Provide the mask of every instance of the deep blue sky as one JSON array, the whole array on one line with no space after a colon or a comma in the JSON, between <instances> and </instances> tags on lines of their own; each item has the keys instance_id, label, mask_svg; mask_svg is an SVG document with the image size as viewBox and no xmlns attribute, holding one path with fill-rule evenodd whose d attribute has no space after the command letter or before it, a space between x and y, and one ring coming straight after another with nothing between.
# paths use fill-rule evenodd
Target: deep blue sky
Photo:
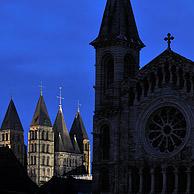
<instances>
[{"instance_id":1,"label":"deep blue sky","mask_svg":"<svg viewBox=\"0 0 194 194\"><path fill-rule=\"evenodd\" d=\"M35 108L39 95L39 90L38 85L42 79L44 87L44 95L48 110L52 121L54 121L58 107L58 101L56 97L58 94L58 87L62 85L64 98L63 105L64 115L68 128L70 128L76 111L78 98L82 105L81 110L82 116L91 139L92 121L94 106L94 67L95 61L94 50L88 43L97 36L105 5L106 0L83 0L79 1L63 0L34 0L30 1L26 0L0 0L0 71L0 121L1 123L11 96L12 95L25 130L25 138L27 138L27 133ZM140 35L146 46L141 53L141 67L147 63L166 48L166 43L162 40L169 31L175 36L175 40L172 46L175 51L193 60L194 38L194 29L193 25L194 13L194 0L157 0L142 1L132 0L132 3Z\"/></svg>"}]
</instances>

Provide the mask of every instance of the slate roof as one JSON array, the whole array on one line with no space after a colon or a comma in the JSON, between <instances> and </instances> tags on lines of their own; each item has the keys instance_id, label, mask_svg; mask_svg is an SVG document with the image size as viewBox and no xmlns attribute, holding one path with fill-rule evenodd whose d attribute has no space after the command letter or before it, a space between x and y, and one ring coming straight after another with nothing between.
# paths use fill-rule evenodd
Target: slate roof
<instances>
[{"instance_id":1,"label":"slate roof","mask_svg":"<svg viewBox=\"0 0 194 194\"><path fill-rule=\"evenodd\" d=\"M55 152L67 152L74 153L74 149L70 138L69 133L66 126L64 119L62 108L59 108L55 121L53 128L54 132L54 142L55 142L54 146Z\"/></svg>"},{"instance_id":2,"label":"slate roof","mask_svg":"<svg viewBox=\"0 0 194 194\"><path fill-rule=\"evenodd\" d=\"M74 138L72 143L74 148L74 150L76 154L80 154L81 153L77 140L76 135L74 135Z\"/></svg>"},{"instance_id":3,"label":"slate roof","mask_svg":"<svg viewBox=\"0 0 194 194\"><path fill-rule=\"evenodd\" d=\"M77 112L75 117L70 131L70 136L73 143L74 139L74 135L76 135L76 137L81 153L83 150L83 140L86 139L88 140L89 139L84 125L80 112Z\"/></svg>"},{"instance_id":4,"label":"slate roof","mask_svg":"<svg viewBox=\"0 0 194 194\"><path fill-rule=\"evenodd\" d=\"M45 126L52 127L51 121L48 113L46 105L44 99L42 95L40 95L36 108L31 124L31 126L38 126L36 125Z\"/></svg>"},{"instance_id":5,"label":"slate roof","mask_svg":"<svg viewBox=\"0 0 194 194\"><path fill-rule=\"evenodd\" d=\"M139 48L143 48L145 46L144 45L139 36L134 16L130 0L107 0L106 8L105 9L103 19L101 25L100 31L98 37L90 44L94 46L105 41L119 40L129 42L131 46L132 45Z\"/></svg>"},{"instance_id":6,"label":"slate roof","mask_svg":"<svg viewBox=\"0 0 194 194\"><path fill-rule=\"evenodd\" d=\"M11 98L11 100L8 107L5 117L2 123L1 130L9 130L7 129L14 130L23 131L23 128L19 117L15 106L13 101Z\"/></svg>"},{"instance_id":7,"label":"slate roof","mask_svg":"<svg viewBox=\"0 0 194 194\"><path fill-rule=\"evenodd\" d=\"M20 194L18 193L27 194L33 194L37 193L38 189L38 186L28 177L27 173L22 165L17 159L13 153L12 150L7 147L0 147L0 193L4 194L11 193Z\"/></svg>"}]
</instances>

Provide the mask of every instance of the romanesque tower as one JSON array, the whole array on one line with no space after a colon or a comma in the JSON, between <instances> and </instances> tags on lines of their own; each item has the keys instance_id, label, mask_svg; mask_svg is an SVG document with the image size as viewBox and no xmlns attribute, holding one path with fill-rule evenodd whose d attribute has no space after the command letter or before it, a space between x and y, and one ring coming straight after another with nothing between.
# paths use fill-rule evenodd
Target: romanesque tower
<instances>
[{"instance_id":1,"label":"romanesque tower","mask_svg":"<svg viewBox=\"0 0 194 194\"><path fill-rule=\"evenodd\" d=\"M36 108L31 124L29 133L28 134L28 173L31 178L35 182L39 185L41 185L51 179L54 173L54 135L51 122L42 93L41 92Z\"/></svg>"},{"instance_id":2,"label":"romanesque tower","mask_svg":"<svg viewBox=\"0 0 194 194\"><path fill-rule=\"evenodd\" d=\"M54 165L54 172L55 176L62 177L69 173L71 174L72 171L77 169L78 167L82 166L83 157L77 146L75 150L74 148L70 138L69 134L64 118L62 107L62 103L61 90L60 92L60 97L59 95L60 102L58 111L53 128L54 132L54 158L55 156Z\"/></svg>"},{"instance_id":3,"label":"romanesque tower","mask_svg":"<svg viewBox=\"0 0 194 194\"><path fill-rule=\"evenodd\" d=\"M90 144L87 132L84 125L81 115L79 107L78 108L78 109L72 125L70 132L70 136L74 146L74 149L77 150L78 153L79 149L82 155L83 153L83 164L85 167L87 174L90 174L90 168L91 170L90 163Z\"/></svg>"},{"instance_id":4,"label":"romanesque tower","mask_svg":"<svg viewBox=\"0 0 194 194\"><path fill-rule=\"evenodd\" d=\"M121 142L121 135L127 136L128 131L121 133L121 102L120 98L121 94L121 85L124 80L130 81L130 83L134 83L134 78L139 69L139 54L144 45L139 37L130 0L107 0L107 2L100 30L99 34L95 40L91 44L96 49L96 80L94 88L95 88L95 113L94 117L93 140L93 173L94 193L110 193L110 187L114 189L114 193L118 193L118 184L121 162L119 162L125 158L121 158L120 152L127 152L127 144L124 138ZM123 118L123 122L128 120Z\"/></svg>"},{"instance_id":5,"label":"romanesque tower","mask_svg":"<svg viewBox=\"0 0 194 194\"><path fill-rule=\"evenodd\" d=\"M7 146L11 149L17 158L23 165L25 164L24 157L25 152L24 137L24 133L22 125L17 112L16 108L12 99L11 99L4 119L0 130L0 145Z\"/></svg>"}]
</instances>

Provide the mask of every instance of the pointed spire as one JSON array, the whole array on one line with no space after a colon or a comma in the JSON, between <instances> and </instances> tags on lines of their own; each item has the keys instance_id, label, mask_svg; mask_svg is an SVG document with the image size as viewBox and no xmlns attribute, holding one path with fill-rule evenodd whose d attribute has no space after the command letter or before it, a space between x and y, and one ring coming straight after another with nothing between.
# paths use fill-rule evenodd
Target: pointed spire
<instances>
[{"instance_id":1,"label":"pointed spire","mask_svg":"<svg viewBox=\"0 0 194 194\"><path fill-rule=\"evenodd\" d=\"M40 95L36 108L31 124L31 126L36 126L38 125L43 126L47 126L52 127L51 121L48 113L46 105L44 99L42 95Z\"/></svg>"},{"instance_id":2,"label":"pointed spire","mask_svg":"<svg viewBox=\"0 0 194 194\"><path fill-rule=\"evenodd\" d=\"M89 139L84 125L80 112L77 112L75 117L70 131L70 135L72 142L74 142L74 138L76 135L76 139L79 146L81 153L83 150L83 140L86 139L88 140Z\"/></svg>"},{"instance_id":3,"label":"pointed spire","mask_svg":"<svg viewBox=\"0 0 194 194\"><path fill-rule=\"evenodd\" d=\"M14 130L23 131L23 128L19 117L15 106L13 101L12 96L6 113L6 114L1 127L1 130Z\"/></svg>"},{"instance_id":4,"label":"pointed spire","mask_svg":"<svg viewBox=\"0 0 194 194\"><path fill-rule=\"evenodd\" d=\"M114 41L123 41L127 42L133 47L138 48L140 49L144 47L144 45L139 36L134 16L130 0L107 0L106 8L105 9L103 18L99 34L97 38L91 43L91 45L96 46L100 43L101 44L107 42Z\"/></svg>"},{"instance_id":5,"label":"pointed spire","mask_svg":"<svg viewBox=\"0 0 194 194\"><path fill-rule=\"evenodd\" d=\"M74 150L70 137L65 123L62 109L59 106L59 108L55 121L53 128L54 132L54 140L55 144L54 146L55 152L67 152L74 153Z\"/></svg>"}]
</instances>

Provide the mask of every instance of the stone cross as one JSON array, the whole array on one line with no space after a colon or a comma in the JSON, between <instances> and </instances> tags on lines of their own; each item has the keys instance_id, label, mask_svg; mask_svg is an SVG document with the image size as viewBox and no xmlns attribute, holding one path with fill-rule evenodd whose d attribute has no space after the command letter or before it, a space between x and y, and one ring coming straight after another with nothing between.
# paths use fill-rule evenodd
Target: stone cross
<instances>
[{"instance_id":1,"label":"stone cross","mask_svg":"<svg viewBox=\"0 0 194 194\"><path fill-rule=\"evenodd\" d=\"M81 105L79 102L79 99L78 101L78 105L77 109L78 107L77 111L79 114Z\"/></svg>"},{"instance_id":2,"label":"stone cross","mask_svg":"<svg viewBox=\"0 0 194 194\"><path fill-rule=\"evenodd\" d=\"M59 99L59 106L61 110L62 108L62 100L64 100L64 98L62 96L62 87L59 87L60 93L59 92L59 96L56 97Z\"/></svg>"},{"instance_id":3,"label":"stone cross","mask_svg":"<svg viewBox=\"0 0 194 194\"><path fill-rule=\"evenodd\" d=\"M169 32L167 35L168 36L164 38L165 42L166 40L168 44L168 49L171 50L171 41L175 39L174 38Z\"/></svg>"},{"instance_id":4,"label":"stone cross","mask_svg":"<svg viewBox=\"0 0 194 194\"><path fill-rule=\"evenodd\" d=\"M43 85L41 80L39 87L40 89L40 95L43 96Z\"/></svg>"}]
</instances>

